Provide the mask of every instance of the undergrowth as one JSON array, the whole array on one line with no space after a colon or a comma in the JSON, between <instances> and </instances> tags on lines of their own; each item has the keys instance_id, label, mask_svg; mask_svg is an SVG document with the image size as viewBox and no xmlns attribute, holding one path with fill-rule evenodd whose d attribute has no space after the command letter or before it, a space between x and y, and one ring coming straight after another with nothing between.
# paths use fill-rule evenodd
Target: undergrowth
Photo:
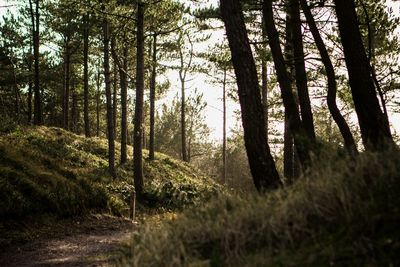
<instances>
[{"instance_id":1,"label":"undergrowth","mask_svg":"<svg viewBox=\"0 0 400 267\"><path fill-rule=\"evenodd\" d=\"M17 128L0 137L0 219L16 219L37 216L41 214L52 214L58 216L73 216L88 212L107 211L117 215L128 215L130 195L133 190L132 148L129 147L128 163L117 166L117 179L113 180L107 172L107 140L98 138L86 138L58 128L37 127L27 129ZM156 161L144 160L145 189L148 202L138 207L143 209L162 207L166 209L180 209L189 204L194 204L204 198L208 198L220 189L213 182L202 176L188 165L161 154L156 153ZM119 158L119 144L117 143L116 158Z\"/></svg>"},{"instance_id":2,"label":"undergrowth","mask_svg":"<svg viewBox=\"0 0 400 267\"><path fill-rule=\"evenodd\" d=\"M353 159L337 155L322 156L314 162L312 170L293 185L262 196L222 196L206 205L189 209L181 215L160 225L146 225L135 233L131 244L118 261L118 266L399 266L400 238L399 224L400 190L400 156L398 150L384 153L364 153Z\"/></svg>"}]
</instances>

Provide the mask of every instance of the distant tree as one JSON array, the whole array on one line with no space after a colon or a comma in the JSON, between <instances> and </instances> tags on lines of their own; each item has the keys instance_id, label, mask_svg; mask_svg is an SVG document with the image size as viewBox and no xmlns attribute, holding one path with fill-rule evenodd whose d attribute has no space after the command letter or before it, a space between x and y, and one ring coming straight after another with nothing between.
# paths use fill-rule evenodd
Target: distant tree
<instances>
[{"instance_id":1,"label":"distant tree","mask_svg":"<svg viewBox=\"0 0 400 267\"><path fill-rule=\"evenodd\" d=\"M89 43L90 23L89 21L90 17L90 13L86 12L83 19L84 23L83 30L83 40L84 44L83 53L83 62L84 68L83 72L84 72L83 76L84 88L84 124L85 134L86 138L91 136L90 130L89 109L89 65L88 67L89 61Z\"/></svg>"},{"instance_id":2,"label":"distant tree","mask_svg":"<svg viewBox=\"0 0 400 267\"><path fill-rule=\"evenodd\" d=\"M40 24L39 16L40 18L39 7L39 0L35 0L35 10L33 7L32 0L29 0L31 17L32 27L33 50L34 52L34 125L40 125L43 123L42 112L41 94L40 85L40 76L39 63L40 57L39 53L40 37L39 28L40 30L39 22Z\"/></svg>"},{"instance_id":3,"label":"distant tree","mask_svg":"<svg viewBox=\"0 0 400 267\"><path fill-rule=\"evenodd\" d=\"M137 5L137 12L136 23L137 27L136 34L136 43L137 50L136 57L136 101L135 106L134 129L134 182L136 194L140 199L143 194L143 176L142 153L142 128L144 92L144 24L144 2L139 1Z\"/></svg>"},{"instance_id":4,"label":"distant tree","mask_svg":"<svg viewBox=\"0 0 400 267\"><path fill-rule=\"evenodd\" d=\"M116 178L115 165L115 154L114 131L114 127L113 112L111 92L110 69L109 57L110 35L110 28L108 20L105 14L104 16L103 21L103 41L104 63L103 61L104 67L104 78L106 94L106 102L107 110L106 108L107 120L107 126L108 148L108 152L109 174ZM102 10L105 11L105 6L106 5L102 4Z\"/></svg>"}]
</instances>

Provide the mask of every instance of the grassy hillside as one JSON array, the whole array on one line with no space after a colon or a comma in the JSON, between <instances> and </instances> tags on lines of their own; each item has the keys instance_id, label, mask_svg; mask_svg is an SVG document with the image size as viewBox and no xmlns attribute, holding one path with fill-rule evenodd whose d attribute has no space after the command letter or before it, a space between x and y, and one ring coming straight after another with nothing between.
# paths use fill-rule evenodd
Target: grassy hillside
<instances>
[{"instance_id":1,"label":"grassy hillside","mask_svg":"<svg viewBox=\"0 0 400 267\"><path fill-rule=\"evenodd\" d=\"M136 233L131 245L118 263L122 266L400 266L400 260L400 212L400 156L398 151L382 154L363 154L356 160L339 156L320 157L313 170L291 187L278 190L263 196L243 198L237 197L223 197L204 206L188 210L178 217L159 226L149 225Z\"/></svg>"},{"instance_id":2,"label":"grassy hillside","mask_svg":"<svg viewBox=\"0 0 400 267\"><path fill-rule=\"evenodd\" d=\"M107 141L99 138L85 138L58 128L37 127L28 129L18 129L9 134L0 136L0 219L15 219L44 214L63 216L72 216L91 211L109 211L115 214L126 214L128 209L129 195L133 188L133 175L131 159L132 148L130 147L129 163L123 166L117 166L118 179L112 180L107 173ZM147 200L146 204L152 207L163 207L167 209L180 208L188 204L192 204L217 192L220 188L211 181L200 175L188 165L161 154L156 154L156 160L151 162L146 159L144 163L145 185ZM119 150L115 157L119 159Z\"/></svg>"}]
</instances>

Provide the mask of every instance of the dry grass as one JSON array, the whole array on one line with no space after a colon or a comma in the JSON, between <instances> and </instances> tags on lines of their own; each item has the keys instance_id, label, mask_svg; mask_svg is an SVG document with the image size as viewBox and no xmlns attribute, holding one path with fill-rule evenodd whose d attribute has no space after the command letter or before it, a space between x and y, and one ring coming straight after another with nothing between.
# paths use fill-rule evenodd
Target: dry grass
<instances>
[{"instance_id":1,"label":"dry grass","mask_svg":"<svg viewBox=\"0 0 400 267\"><path fill-rule=\"evenodd\" d=\"M238 197L221 197L201 207L193 208L177 218L158 227L148 225L136 233L130 246L119 261L120 266L354 266L397 266L400 262L397 255L400 251L399 211L400 201L400 156L397 150L380 154L363 153L355 160L338 156L320 156L310 172L291 187L282 189L264 196L242 198Z\"/></svg>"}]
</instances>

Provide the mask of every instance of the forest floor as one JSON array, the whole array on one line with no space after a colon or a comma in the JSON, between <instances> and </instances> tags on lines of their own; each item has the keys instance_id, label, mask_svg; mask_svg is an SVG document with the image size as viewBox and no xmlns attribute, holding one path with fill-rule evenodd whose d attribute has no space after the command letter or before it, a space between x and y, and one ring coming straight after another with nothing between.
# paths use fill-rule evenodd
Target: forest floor
<instances>
[{"instance_id":1,"label":"forest floor","mask_svg":"<svg viewBox=\"0 0 400 267\"><path fill-rule=\"evenodd\" d=\"M111 266L113 257L117 256L119 248L125 243L129 243L130 234L135 226L132 222L126 219L114 217L107 215L92 215L86 217L56 221L50 221L38 228L36 223L31 224L27 222L18 225L8 224L0 225L0 233L5 230L10 234L10 228L15 227L19 229L23 226L25 232L21 235L21 230L14 231L14 242L10 244L1 244L0 248L0 266L106 266Z\"/></svg>"}]
</instances>

